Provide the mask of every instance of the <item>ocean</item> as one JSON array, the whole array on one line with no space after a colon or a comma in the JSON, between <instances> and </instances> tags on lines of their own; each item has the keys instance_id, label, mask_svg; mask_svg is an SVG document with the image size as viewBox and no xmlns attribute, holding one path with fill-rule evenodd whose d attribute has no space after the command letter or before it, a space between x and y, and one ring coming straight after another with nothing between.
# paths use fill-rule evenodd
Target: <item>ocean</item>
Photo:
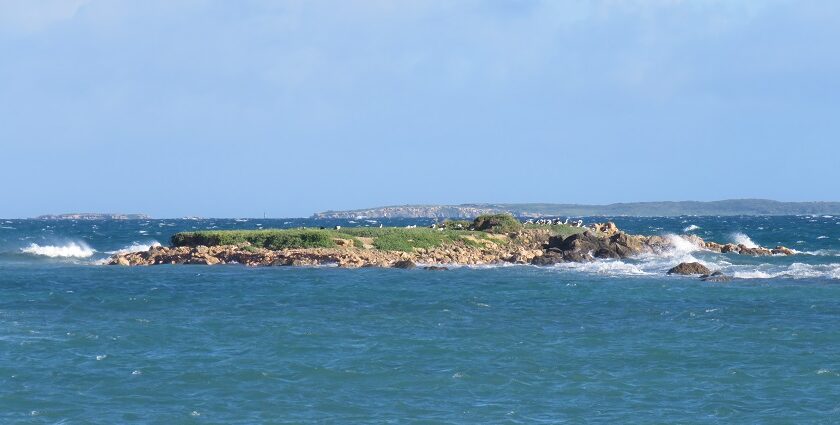
<instances>
[{"instance_id":1,"label":"ocean","mask_svg":"<svg viewBox=\"0 0 840 425\"><path fill-rule=\"evenodd\" d=\"M124 267L101 265L110 253L168 243L170 235L181 230L318 226L378 226L381 221L299 219L95 221L0 220L0 423L66 424L87 423L522 423L839 423L840 415L840 216L796 216L788 217L735 217L611 218L630 233L674 235L693 232L707 240L794 248L797 256L751 257L698 251L688 243L662 255L548 267L520 266L455 267L447 271L273 267L255 268L236 265ZM728 283L711 283L688 277L665 276L665 271L679 262L697 260L736 278ZM383 220L387 225L430 224L429 220Z\"/></svg>"}]
</instances>

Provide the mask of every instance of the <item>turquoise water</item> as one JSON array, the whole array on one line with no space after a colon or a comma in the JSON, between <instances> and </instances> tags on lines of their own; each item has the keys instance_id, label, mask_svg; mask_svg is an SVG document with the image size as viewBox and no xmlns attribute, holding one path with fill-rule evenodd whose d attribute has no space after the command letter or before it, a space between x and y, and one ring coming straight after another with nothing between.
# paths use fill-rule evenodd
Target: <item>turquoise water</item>
<instances>
[{"instance_id":1,"label":"turquoise water","mask_svg":"<svg viewBox=\"0 0 840 425\"><path fill-rule=\"evenodd\" d=\"M834 218L789 217L785 218L744 218L616 219L619 225L640 232L677 232L693 223L719 240L745 235L762 244L782 242L808 254L758 259L693 252L576 267L532 267L460 268L442 272L417 270L310 268L251 268L240 266L168 266L125 268L95 265L106 251L167 238L176 229L216 225L255 226L254 221L244 222L57 223L14 221L0 235L0 393L0 423L372 423L395 422L451 423L837 423L840 419L840 303L837 250L840 226ZM742 276L729 283L706 283L690 278L665 277L659 269L689 256ZM88 257L55 257L23 252L33 244L63 248L73 243L95 252Z\"/></svg>"}]
</instances>

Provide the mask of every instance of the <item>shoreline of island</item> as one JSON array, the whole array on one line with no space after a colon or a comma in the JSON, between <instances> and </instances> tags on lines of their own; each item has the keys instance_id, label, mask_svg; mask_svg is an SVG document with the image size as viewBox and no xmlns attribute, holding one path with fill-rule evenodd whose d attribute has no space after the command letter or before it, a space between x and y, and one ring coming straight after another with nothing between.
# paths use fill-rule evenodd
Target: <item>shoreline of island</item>
<instances>
[{"instance_id":1,"label":"shoreline of island","mask_svg":"<svg viewBox=\"0 0 840 425\"><path fill-rule=\"evenodd\" d=\"M419 266L439 271L452 266L519 264L547 266L563 263L589 262L602 259L623 259L646 254L662 254L674 249L680 244L690 244L697 249L715 252L757 256L776 255L794 255L797 251L781 246L770 248L706 241L695 235L632 235L621 230L612 222L594 223L587 226L549 221L523 223L508 214L478 216L474 221L450 220L428 227L388 227L312 228L181 232L172 236L172 246L154 246L145 251L114 254L107 262L112 265L137 266L172 264L196 264L200 265L239 264L250 266L311 266L334 265L345 268L379 267L386 268L414 268ZM698 264L678 265L668 273L710 275L715 272Z\"/></svg>"}]
</instances>

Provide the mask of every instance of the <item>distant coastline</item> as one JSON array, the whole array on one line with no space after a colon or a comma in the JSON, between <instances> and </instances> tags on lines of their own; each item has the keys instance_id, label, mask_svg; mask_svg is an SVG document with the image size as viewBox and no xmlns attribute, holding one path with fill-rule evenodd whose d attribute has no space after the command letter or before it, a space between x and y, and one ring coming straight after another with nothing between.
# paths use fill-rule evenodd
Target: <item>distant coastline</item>
<instances>
[{"instance_id":1,"label":"distant coastline","mask_svg":"<svg viewBox=\"0 0 840 425\"><path fill-rule=\"evenodd\" d=\"M509 213L519 217L596 216L679 216L686 215L709 216L734 216L745 215L762 216L785 215L840 215L840 202L784 202L760 199L733 199L727 200L702 202L698 201L643 202L627 203L617 203L602 205L541 203L492 204L488 203L447 205L402 205L350 210L334 210L316 213L310 218L319 219L394 218L473 218L483 214Z\"/></svg>"},{"instance_id":2,"label":"distant coastline","mask_svg":"<svg viewBox=\"0 0 840 425\"><path fill-rule=\"evenodd\" d=\"M151 219L150 215L142 214L107 213L66 213L62 214L51 214L38 216L36 219L41 220L144 220Z\"/></svg>"}]
</instances>

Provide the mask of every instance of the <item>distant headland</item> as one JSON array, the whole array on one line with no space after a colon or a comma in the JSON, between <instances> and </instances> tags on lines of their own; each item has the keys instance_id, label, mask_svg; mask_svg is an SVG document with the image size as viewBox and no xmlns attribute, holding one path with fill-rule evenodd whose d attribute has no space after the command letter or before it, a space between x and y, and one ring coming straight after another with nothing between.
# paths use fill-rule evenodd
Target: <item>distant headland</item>
<instances>
[{"instance_id":1,"label":"distant headland","mask_svg":"<svg viewBox=\"0 0 840 425\"><path fill-rule=\"evenodd\" d=\"M697 201L644 202L626 203L617 203L601 205L539 203L519 203L497 204L484 203L451 205L409 205L389 206L364 209L320 212L313 215L313 219L392 218L473 218L480 215L506 213L521 217L576 216L680 216L685 215L718 216L758 215L762 216L783 215L807 215L840 214L840 202L784 202L760 199L732 199L728 200L701 202Z\"/></svg>"},{"instance_id":2,"label":"distant headland","mask_svg":"<svg viewBox=\"0 0 840 425\"><path fill-rule=\"evenodd\" d=\"M64 214L58 214L42 215L35 218L39 220L146 220L152 218L145 214L133 214L111 213L66 213Z\"/></svg>"}]
</instances>

